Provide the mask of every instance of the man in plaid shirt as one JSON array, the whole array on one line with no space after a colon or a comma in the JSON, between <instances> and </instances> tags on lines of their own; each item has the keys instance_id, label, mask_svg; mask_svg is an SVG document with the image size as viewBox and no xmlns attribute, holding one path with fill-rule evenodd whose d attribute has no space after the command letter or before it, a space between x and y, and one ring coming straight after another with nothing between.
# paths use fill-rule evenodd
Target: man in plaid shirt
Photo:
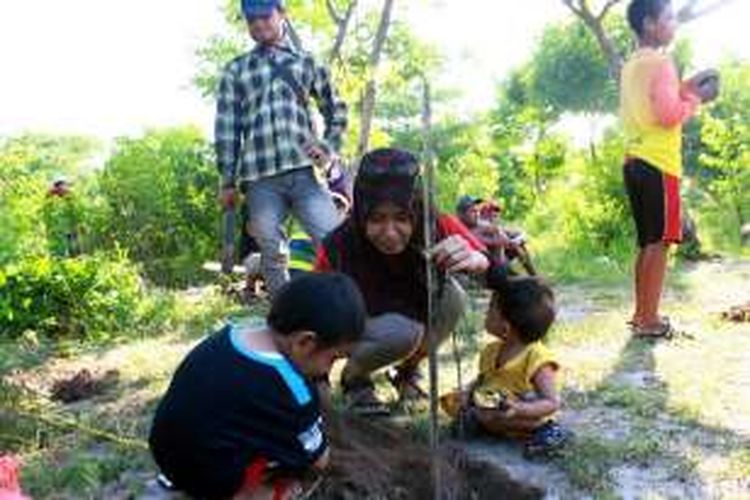
<instances>
[{"instance_id":1,"label":"man in plaid shirt","mask_svg":"<svg viewBox=\"0 0 750 500\"><path fill-rule=\"evenodd\" d=\"M257 242L261 252L261 271L272 296L288 279L288 248L283 226L291 210L317 246L325 235L338 225L339 218L330 194L313 169L327 165L339 150L347 122L347 107L337 96L328 70L317 64L310 54L293 47L286 34L283 0L242 0L242 10L256 46L247 53L231 61L224 70L218 92L215 138L218 166L222 176L222 203L226 206L234 205L237 182L244 185L249 212L248 229ZM322 140L316 137L308 103L309 97L315 100L325 122L325 132Z\"/></svg>"}]
</instances>

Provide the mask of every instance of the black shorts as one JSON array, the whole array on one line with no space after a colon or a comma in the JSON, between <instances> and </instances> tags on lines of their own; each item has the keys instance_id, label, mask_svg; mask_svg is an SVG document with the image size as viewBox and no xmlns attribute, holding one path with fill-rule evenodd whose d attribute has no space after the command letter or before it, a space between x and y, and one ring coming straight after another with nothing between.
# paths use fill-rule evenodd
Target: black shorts
<instances>
[{"instance_id":1,"label":"black shorts","mask_svg":"<svg viewBox=\"0 0 750 500\"><path fill-rule=\"evenodd\" d=\"M647 162L636 158L626 160L623 169L623 175L636 227L639 247L660 242L669 243L680 243L682 239L681 206L679 188L680 178L664 173Z\"/></svg>"}]
</instances>

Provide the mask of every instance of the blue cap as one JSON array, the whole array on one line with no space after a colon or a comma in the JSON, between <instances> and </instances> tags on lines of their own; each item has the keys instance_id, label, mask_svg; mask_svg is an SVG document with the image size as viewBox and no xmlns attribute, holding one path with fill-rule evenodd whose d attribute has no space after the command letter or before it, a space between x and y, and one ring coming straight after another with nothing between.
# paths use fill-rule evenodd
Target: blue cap
<instances>
[{"instance_id":1,"label":"blue cap","mask_svg":"<svg viewBox=\"0 0 750 500\"><path fill-rule=\"evenodd\" d=\"M484 200L480 198L474 196L468 195L463 195L459 200L456 207L456 212L460 214L464 213L470 208L483 202Z\"/></svg>"},{"instance_id":2,"label":"blue cap","mask_svg":"<svg viewBox=\"0 0 750 500\"><path fill-rule=\"evenodd\" d=\"M243 14L246 18L255 17L263 17L271 15L274 9L283 9L284 5L283 0L241 0Z\"/></svg>"}]
</instances>

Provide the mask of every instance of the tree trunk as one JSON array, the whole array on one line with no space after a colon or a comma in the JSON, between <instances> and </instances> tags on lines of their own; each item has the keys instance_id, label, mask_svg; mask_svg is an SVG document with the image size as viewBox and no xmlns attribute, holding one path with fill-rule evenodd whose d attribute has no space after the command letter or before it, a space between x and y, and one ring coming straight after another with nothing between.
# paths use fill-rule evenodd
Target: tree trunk
<instances>
[{"instance_id":1,"label":"tree trunk","mask_svg":"<svg viewBox=\"0 0 750 500\"><path fill-rule=\"evenodd\" d=\"M394 0L384 0L383 7L378 28L369 61L369 76L362 99L361 106L361 125L357 151L359 158L367 151L369 143L369 137L371 129L376 99L376 77L383 49L391 22L391 18Z\"/></svg>"},{"instance_id":2,"label":"tree trunk","mask_svg":"<svg viewBox=\"0 0 750 500\"><path fill-rule=\"evenodd\" d=\"M623 57L618 50L613 41L606 33L601 19L592 19L590 24L587 24L594 35L608 61L610 77L614 79L618 84L623 63Z\"/></svg>"}]
</instances>

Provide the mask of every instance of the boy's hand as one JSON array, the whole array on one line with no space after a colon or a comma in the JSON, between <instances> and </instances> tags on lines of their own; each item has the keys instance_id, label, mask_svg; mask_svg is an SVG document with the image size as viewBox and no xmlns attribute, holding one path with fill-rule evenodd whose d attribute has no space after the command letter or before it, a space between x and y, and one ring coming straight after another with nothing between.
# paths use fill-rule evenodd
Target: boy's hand
<instances>
[{"instance_id":1,"label":"boy's hand","mask_svg":"<svg viewBox=\"0 0 750 500\"><path fill-rule=\"evenodd\" d=\"M476 410L482 415L484 421L489 421L493 420L498 421L510 421L522 415L522 408L524 403L516 400L506 399L500 408L484 408Z\"/></svg>"},{"instance_id":2,"label":"boy's hand","mask_svg":"<svg viewBox=\"0 0 750 500\"><path fill-rule=\"evenodd\" d=\"M507 419L511 419L519 415L521 411L521 407L523 403L519 401L511 399L506 399L501 410L503 417Z\"/></svg>"},{"instance_id":3,"label":"boy's hand","mask_svg":"<svg viewBox=\"0 0 750 500\"><path fill-rule=\"evenodd\" d=\"M319 471L323 471L329 466L330 462L330 448L327 448L324 452L316 461L313 465L313 468Z\"/></svg>"},{"instance_id":4,"label":"boy's hand","mask_svg":"<svg viewBox=\"0 0 750 500\"><path fill-rule=\"evenodd\" d=\"M492 245L501 247L505 248L510 245L511 241L507 234L500 227L493 225L488 224L486 228L486 232L488 235Z\"/></svg>"},{"instance_id":5,"label":"boy's hand","mask_svg":"<svg viewBox=\"0 0 750 500\"><path fill-rule=\"evenodd\" d=\"M718 71L711 69L699 72L689 80L689 84L692 89L700 98L703 103L708 103L714 100L718 97L720 89L720 80Z\"/></svg>"}]
</instances>

